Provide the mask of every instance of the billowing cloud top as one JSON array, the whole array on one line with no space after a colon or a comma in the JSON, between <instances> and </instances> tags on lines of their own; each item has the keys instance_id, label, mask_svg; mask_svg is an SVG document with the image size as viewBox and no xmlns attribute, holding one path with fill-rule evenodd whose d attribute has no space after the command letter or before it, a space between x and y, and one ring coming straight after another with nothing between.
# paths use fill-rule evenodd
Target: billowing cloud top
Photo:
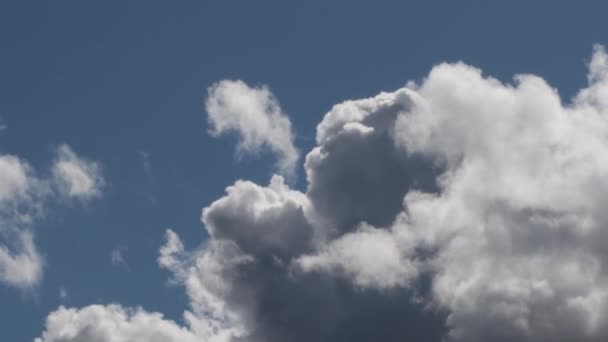
<instances>
[{"instance_id":1,"label":"billowing cloud top","mask_svg":"<svg viewBox=\"0 0 608 342\"><path fill-rule=\"evenodd\" d=\"M239 153L258 153L265 147L277 155L278 159L277 166L278 170L285 175L292 175L300 154L293 144L294 139L290 120L282 110L276 98L266 86L250 87L242 81L235 81L225 80L212 85L208 90L208 95L205 103L211 135L217 136L230 132L236 133L239 139L238 148Z\"/></svg>"},{"instance_id":2,"label":"billowing cloud top","mask_svg":"<svg viewBox=\"0 0 608 342\"><path fill-rule=\"evenodd\" d=\"M93 340L105 342L126 340L154 341L140 321L155 322L157 335L169 341L325 341L602 341L608 340L608 244L608 219L605 208L608 190L608 56L601 47L596 47L589 66L589 84L570 101L562 101L556 91L537 75L516 75L513 85L503 83L464 63L437 65L420 84L409 83L407 87L367 99L342 102L329 111L317 128L317 146L306 155L305 168L308 186L305 193L289 188L280 176L274 176L267 187L242 180L227 188L227 194L203 209L202 220L210 237L198 250L186 251L178 236L169 230L158 263L173 273L175 281L184 285L191 302L183 328L154 314L114 306L62 309L50 315L40 342ZM245 149L267 144L274 131L268 117L284 118L275 101L264 88L253 90L238 82L216 84L210 91L211 105L217 134L231 128L238 131ZM92 312L119 328L102 330L91 326ZM276 139L289 147L272 147L278 151L293 149L290 136ZM228 94L234 92L247 94L240 103ZM271 99L270 111L261 99Z\"/></svg>"}]
</instances>

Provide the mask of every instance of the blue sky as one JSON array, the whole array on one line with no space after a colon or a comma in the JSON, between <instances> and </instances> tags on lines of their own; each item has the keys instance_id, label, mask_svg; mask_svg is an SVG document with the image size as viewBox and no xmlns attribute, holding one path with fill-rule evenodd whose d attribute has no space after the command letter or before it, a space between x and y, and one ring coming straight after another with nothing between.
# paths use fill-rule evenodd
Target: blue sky
<instances>
[{"instance_id":1,"label":"blue sky","mask_svg":"<svg viewBox=\"0 0 608 342\"><path fill-rule=\"evenodd\" d=\"M49 175L57 148L66 143L82 159L97 162L104 180L101 195L86 201L56 200L46 205L45 213L33 225L36 244L45 261L41 283L27 290L0 284L0 334L5 341L31 341L42 333L46 316L60 305L71 307L115 303L158 311L178 322L190 302L182 287L169 284L170 274L159 267L156 260L167 228L175 230L189 250L197 247L206 236L201 220L201 209L222 196L227 185L244 178L266 186L274 170L272 153L235 158L235 136L210 137L205 105L208 87L222 79L242 80L251 86L267 85L289 117L295 134L295 146L305 155L315 144L315 129L325 113L342 101L369 97L404 86L408 80L421 81L437 63L463 61L502 81L511 82L514 74L525 73L540 75L567 101L587 84L586 72L594 44L608 44L605 15L608 5L598 1L579 3L568 1L500 2L474 1L307 1L303 2L267 1L147 1L143 2L105 1L4 1L0 3L0 121L6 128L0 131L0 152L25 159L42 179ZM305 192L307 185L304 170L299 162L292 187ZM120 251L124 262L112 262L113 251Z\"/></svg>"}]
</instances>

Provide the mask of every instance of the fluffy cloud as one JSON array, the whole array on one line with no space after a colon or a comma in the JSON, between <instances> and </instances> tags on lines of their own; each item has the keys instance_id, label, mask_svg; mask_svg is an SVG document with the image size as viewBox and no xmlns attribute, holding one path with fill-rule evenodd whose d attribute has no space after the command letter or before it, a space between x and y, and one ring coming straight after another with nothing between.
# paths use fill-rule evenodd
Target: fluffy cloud
<instances>
[{"instance_id":1,"label":"fluffy cloud","mask_svg":"<svg viewBox=\"0 0 608 342\"><path fill-rule=\"evenodd\" d=\"M289 189L280 176L274 176L268 187L261 187L253 183L244 181L237 181L234 185L227 188L227 196L216 201L203 210L202 220L205 224L209 232L214 238L234 241L245 253L272 255L278 257L300 254L310 245L313 229L306 217L306 211L309 206L306 196L300 192ZM284 224L289 221L289 225Z\"/></svg>"},{"instance_id":2,"label":"fluffy cloud","mask_svg":"<svg viewBox=\"0 0 608 342\"><path fill-rule=\"evenodd\" d=\"M395 92L338 104L327 113L317 129L317 146L306 156L305 167L308 184L306 192L290 189L278 175L266 187L242 180L227 188L226 195L204 208L202 218L208 237L200 247L188 252L176 234L169 230L158 263L173 274L173 281L184 286L191 300L183 342L193 335L202 340L263 342L282 341L397 341L409 339L425 341L605 341L608 337L608 271L608 216L604 207L608 197L608 74L608 55L597 46L589 65L589 85L567 102L540 77L518 74L512 83L503 83L464 63L437 65L420 84L411 83ZM90 335L89 340L117 341L120 332ZM61 342L78 341L77 335L65 335ZM124 318L128 329L138 326Z\"/></svg>"},{"instance_id":3,"label":"fluffy cloud","mask_svg":"<svg viewBox=\"0 0 608 342\"><path fill-rule=\"evenodd\" d=\"M6 202L18 197L23 197L27 190L29 182L28 175L29 166L14 156L8 155L2 155L0 158L0 202Z\"/></svg>"},{"instance_id":4,"label":"fluffy cloud","mask_svg":"<svg viewBox=\"0 0 608 342\"><path fill-rule=\"evenodd\" d=\"M353 280L354 284L362 288L376 287L382 289L400 286L407 286L413 278L417 276L418 270L415 263L409 260L407 255L402 255L403 251L391 233L384 230L364 226L355 232L346 234L323 247L317 255L307 255L297 259L297 266L305 272L315 271L321 271L340 274L341 273Z\"/></svg>"},{"instance_id":5,"label":"fluffy cloud","mask_svg":"<svg viewBox=\"0 0 608 342\"><path fill-rule=\"evenodd\" d=\"M408 111L413 106L406 90L400 90L394 93L383 93L374 98L346 102L336 105L324 118L317 128L317 146L306 157L305 167L308 183L307 194L320 217L325 221L326 230L329 234L338 235L355 229L361 221L378 226L390 225L396 214L402 210L403 197L411 187L430 190L435 188L432 166L416 156L409 156L401 151L392 139L395 123L399 113Z\"/></svg>"},{"instance_id":6,"label":"fluffy cloud","mask_svg":"<svg viewBox=\"0 0 608 342\"><path fill-rule=\"evenodd\" d=\"M38 251L34 242L33 226L44 214L45 208L48 202L66 197L75 197L84 199L99 195L99 190L98 186L102 181L97 164L85 161L77 156L67 145L63 145L57 151L58 155L52 170L53 176L49 179L38 177L30 165L25 161L13 155L0 155L0 281L7 285L18 288L30 288L37 285L41 281L43 274L44 259Z\"/></svg>"},{"instance_id":7,"label":"fluffy cloud","mask_svg":"<svg viewBox=\"0 0 608 342\"><path fill-rule=\"evenodd\" d=\"M208 95L205 103L211 135L218 136L229 132L238 134L239 140L238 149L239 153L258 153L265 147L277 155L278 159L277 166L280 172L288 176L292 175L300 154L293 144L294 139L290 120L282 110L276 98L266 86L250 87L242 81L235 81L225 80L214 84L208 90Z\"/></svg>"},{"instance_id":8,"label":"fluffy cloud","mask_svg":"<svg viewBox=\"0 0 608 342\"><path fill-rule=\"evenodd\" d=\"M606 78L606 54L598 47L590 65L589 87L581 91L571 104L564 106L555 90L538 77L529 75L516 76L514 85L503 84L494 79L482 77L480 70L461 64L436 66L420 86L412 86L411 92L416 104L413 110L400 116L396 125L395 141L408 153L425 155L444 165L439 194L408 193L405 202L406 211L398 222L399 228L420 244L431 247L436 253L428 262L433 270L432 290L435 303L450 312L447 322L451 339L471 341L496 340L581 340L599 341L607 338L607 275L604 269L608 246L597 241L605 240L608 223L602 207L608 185L601 175L608 172L608 126L606 119L608 108L602 100Z\"/></svg>"},{"instance_id":9,"label":"fluffy cloud","mask_svg":"<svg viewBox=\"0 0 608 342\"><path fill-rule=\"evenodd\" d=\"M57 156L52 169L53 176L60 192L66 196L82 200L86 200L100 195L103 183L103 179L100 172L100 168L98 164L94 162L88 161L76 155L69 146L64 144L57 148Z\"/></svg>"},{"instance_id":10,"label":"fluffy cloud","mask_svg":"<svg viewBox=\"0 0 608 342\"><path fill-rule=\"evenodd\" d=\"M0 245L0 280L8 285L15 287L29 287L38 283L42 277L43 259L39 254L33 241L33 237L31 233L27 231L18 232L14 242L17 252L11 252L7 246Z\"/></svg>"},{"instance_id":11,"label":"fluffy cloud","mask_svg":"<svg viewBox=\"0 0 608 342\"><path fill-rule=\"evenodd\" d=\"M28 228L38 211L38 197L45 194L45 188L34 176L29 165L24 161L12 155L0 155L0 281L10 286L22 288L31 287L38 283L42 275L43 259L37 251L33 241L33 236Z\"/></svg>"},{"instance_id":12,"label":"fluffy cloud","mask_svg":"<svg viewBox=\"0 0 608 342\"><path fill-rule=\"evenodd\" d=\"M142 309L125 309L118 305L103 306L99 305L93 305L80 310L69 309L62 307L48 316L46 323L46 330L40 338L35 339L35 342L57 342L76 341L99 342L146 341L155 342L196 342L201 341L193 333L171 321L164 319L160 314L147 312Z\"/></svg>"}]
</instances>

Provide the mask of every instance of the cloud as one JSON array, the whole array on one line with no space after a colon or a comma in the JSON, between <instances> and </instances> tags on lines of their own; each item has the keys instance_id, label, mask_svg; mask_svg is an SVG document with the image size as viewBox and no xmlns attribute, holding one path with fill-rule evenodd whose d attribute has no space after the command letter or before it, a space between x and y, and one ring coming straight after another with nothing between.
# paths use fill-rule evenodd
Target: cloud
<instances>
[{"instance_id":1,"label":"cloud","mask_svg":"<svg viewBox=\"0 0 608 342\"><path fill-rule=\"evenodd\" d=\"M99 165L94 162L88 161L76 155L69 146L64 144L57 148L57 156L52 169L54 179L60 192L65 196L82 200L87 200L100 195L103 182Z\"/></svg>"},{"instance_id":2,"label":"cloud","mask_svg":"<svg viewBox=\"0 0 608 342\"><path fill-rule=\"evenodd\" d=\"M0 245L0 280L8 285L16 287L30 287L41 281L44 261L35 247L32 234L26 230L18 233L14 244L17 251L12 253L7 246Z\"/></svg>"},{"instance_id":3,"label":"cloud","mask_svg":"<svg viewBox=\"0 0 608 342\"><path fill-rule=\"evenodd\" d=\"M305 272L320 271L336 274L343 274L347 277L352 279L355 285L362 288L368 288L373 287L383 289L401 286L407 286L418 273L417 265L402 254L402 250L389 232L364 225L355 232L346 234L338 239L331 242L315 255L305 255L297 260L297 266Z\"/></svg>"},{"instance_id":4,"label":"cloud","mask_svg":"<svg viewBox=\"0 0 608 342\"><path fill-rule=\"evenodd\" d=\"M0 155L0 202L6 202L18 197L24 197L28 189L30 181L28 173L29 173L29 166L18 158L10 155Z\"/></svg>"},{"instance_id":5,"label":"cloud","mask_svg":"<svg viewBox=\"0 0 608 342\"><path fill-rule=\"evenodd\" d=\"M410 109L412 104L406 90L400 90L393 93L383 93L373 98L354 101L346 101L333 107L325 116L317 128L317 145L306 157L305 167L308 183L307 195L318 213L324 220L330 234L340 235L356 228L360 222L366 222L376 226L389 226L396 214L402 210L403 197L410 188L435 189L432 166L417 156L409 156L401 151L395 144L392 137L396 120L399 114Z\"/></svg>"},{"instance_id":6,"label":"cloud","mask_svg":"<svg viewBox=\"0 0 608 342\"><path fill-rule=\"evenodd\" d=\"M185 285L189 297L191 301L191 307L195 315L186 311L185 317L190 317L190 322L195 322L198 335L208 341L228 341L246 334L243 320L237 311L230 308L225 302L225 296L229 295L237 284L231 282L230 277L237 274L240 267L252 262L252 257L243 254L234 243L223 240L211 240L205 249L192 253L186 252L183 243L173 231L169 230L166 233L166 244L161 248L158 261L160 266L172 272L176 283Z\"/></svg>"},{"instance_id":7,"label":"cloud","mask_svg":"<svg viewBox=\"0 0 608 342\"><path fill-rule=\"evenodd\" d=\"M61 307L46 318L46 330L40 338L35 339L35 342L96 341L98 342L137 341L190 342L196 342L200 341L193 333L171 321L164 319L159 313L149 313L140 308L132 309L126 309L118 305L103 306L99 305L94 305L78 310Z\"/></svg>"},{"instance_id":8,"label":"cloud","mask_svg":"<svg viewBox=\"0 0 608 342\"><path fill-rule=\"evenodd\" d=\"M213 237L234 241L245 253L272 255L279 257L288 257L293 254L298 254L308 247L314 230L306 218L306 211L309 206L306 196L299 192L289 189L281 176L273 176L268 187L261 187L251 182L239 181L226 189L227 195L213 203L203 210L202 220ZM288 227L284 222L291 222Z\"/></svg>"},{"instance_id":9,"label":"cloud","mask_svg":"<svg viewBox=\"0 0 608 342\"><path fill-rule=\"evenodd\" d=\"M0 281L7 285L19 288L28 288L37 284L41 280L44 260L36 249L32 233L29 227L39 211L38 198L45 195L46 189L34 176L30 166L24 161L12 155L0 155Z\"/></svg>"},{"instance_id":10,"label":"cloud","mask_svg":"<svg viewBox=\"0 0 608 342\"><path fill-rule=\"evenodd\" d=\"M85 161L76 156L66 144L58 148L58 156L53 168L53 177L48 179L37 176L34 170L25 160L13 155L0 155L0 282L13 287L22 289L31 288L39 284L43 276L44 259L38 250L34 242L34 227L37 222L44 217L47 204L64 196L86 198L99 195L97 187L90 184L97 184L101 182L101 176L98 172L97 164Z\"/></svg>"},{"instance_id":11,"label":"cloud","mask_svg":"<svg viewBox=\"0 0 608 342\"><path fill-rule=\"evenodd\" d=\"M124 255L126 251L126 248L122 247L118 247L114 249L111 252L110 256L112 265L116 267L122 267L120 266L128 267L125 256Z\"/></svg>"},{"instance_id":12,"label":"cloud","mask_svg":"<svg viewBox=\"0 0 608 342\"><path fill-rule=\"evenodd\" d=\"M243 342L304 341L401 341L407 339L425 341L605 341L608 337L608 271L608 216L604 207L608 199L608 58L603 48L596 46L589 64L589 84L570 101L562 100L557 91L536 75L517 75L511 84L483 75L480 69L460 63L436 65L422 82L364 100L346 101L331 108L317 128L317 146L306 156L305 167L308 184L305 192L290 188L279 175L272 178L267 187L241 180L226 188L226 194L203 209L202 221L209 236L200 247L187 251L176 233L168 231L157 262L172 273L172 282L183 285L190 299L182 339ZM94 335L80 335L101 341L114 341L125 335L116 329ZM136 331L140 326L122 314L123 329ZM67 322L58 323L44 333L66 329ZM62 336L62 342L78 341L77 334ZM151 336L142 336L139 341L154 341Z\"/></svg>"},{"instance_id":13,"label":"cloud","mask_svg":"<svg viewBox=\"0 0 608 342\"><path fill-rule=\"evenodd\" d=\"M513 341L560 340L597 341L607 339L608 333L603 324L607 318L607 275L604 269L608 246L597 241L605 240L608 223L602 209L608 184L600 175L608 171L608 126L605 120L608 108L601 98L606 81L606 54L597 47L590 65L589 87L581 91L570 104L564 106L556 91L540 78L532 75L519 75L512 86L484 76L480 70L463 64L443 64L435 67L421 85L412 87L412 98L417 98L414 110L399 117L396 124L395 142L410 154L422 154L445 166L440 179L440 192L436 194L407 193L404 211L395 227L417 244L429 246L435 253L428 263L433 271L432 287L434 303L448 311L449 339L471 341Z\"/></svg>"},{"instance_id":14,"label":"cloud","mask_svg":"<svg viewBox=\"0 0 608 342\"><path fill-rule=\"evenodd\" d=\"M242 81L223 80L212 85L208 90L208 94L205 103L211 135L218 136L228 133L235 133L239 138L238 149L239 154L257 154L264 149L268 149L277 155L278 160L276 166L281 173L287 176L293 175L300 154L294 145L294 138L290 121L287 115L282 110L278 101L267 86L250 87Z\"/></svg>"}]
</instances>

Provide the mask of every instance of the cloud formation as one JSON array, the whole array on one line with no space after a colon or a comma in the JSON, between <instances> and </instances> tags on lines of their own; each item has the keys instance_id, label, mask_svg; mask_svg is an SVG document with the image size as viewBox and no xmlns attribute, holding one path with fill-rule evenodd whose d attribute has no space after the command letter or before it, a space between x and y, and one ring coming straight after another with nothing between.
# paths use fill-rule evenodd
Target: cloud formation
<instances>
[{"instance_id":1,"label":"cloud formation","mask_svg":"<svg viewBox=\"0 0 608 342\"><path fill-rule=\"evenodd\" d=\"M0 280L6 284L16 287L30 287L38 283L42 277L43 270L42 270L44 262L42 257L39 253L34 243L32 234L28 231L21 231L15 233L13 244L15 251L11 251L6 245L0 245Z\"/></svg>"},{"instance_id":2,"label":"cloud formation","mask_svg":"<svg viewBox=\"0 0 608 342\"><path fill-rule=\"evenodd\" d=\"M99 305L93 305L79 310L61 307L47 318L46 325L47 329L40 338L35 339L35 342L86 341L96 342L109 341L113 342L128 341L197 342L201 341L193 333L171 321L165 320L159 313L149 313L141 309L125 309L118 305L103 306Z\"/></svg>"},{"instance_id":3,"label":"cloud formation","mask_svg":"<svg viewBox=\"0 0 608 342\"><path fill-rule=\"evenodd\" d=\"M48 179L37 176L32 167L25 161L14 155L0 155L0 281L6 285L21 289L34 287L41 281L43 274L44 259L35 246L33 227L44 216L46 207L49 202L70 198L87 199L100 194L99 184L103 183L103 179L96 163L86 161L77 156L66 144L57 149L57 156L52 169L52 176Z\"/></svg>"},{"instance_id":4,"label":"cloud formation","mask_svg":"<svg viewBox=\"0 0 608 342\"><path fill-rule=\"evenodd\" d=\"M263 149L267 149L276 154L278 159L276 167L283 174L290 177L293 173L300 155L294 144L294 136L289 118L282 110L278 101L267 86L261 86L251 87L241 81L223 80L212 85L208 90L208 94L205 104L211 134L216 137L227 133L233 133L237 135L239 140L237 150L239 154L259 154Z\"/></svg>"},{"instance_id":5,"label":"cloud formation","mask_svg":"<svg viewBox=\"0 0 608 342\"><path fill-rule=\"evenodd\" d=\"M42 276L43 260L35 246L30 228L31 223L37 215L39 208L39 196L46 197L46 190L43 184L36 179L30 166L24 161L13 155L0 155L0 282L13 287L24 288L31 287L38 283Z\"/></svg>"},{"instance_id":6,"label":"cloud formation","mask_svg":"<svg viewBox=\"0 0 608 342\"><path fill-rule=\"evenodd\" d=\"M597 46L589 64L589 84L568 102L541 78L531 75L517 75L512 83L503 83L464 63L440 64L421 82L367 99L342 102L329 111L317 128L317 146L306 156L305 167L308 184L305 193L288 187L280 176L274 176L267 187L241 180L228 187L224 196L203 209L202 221L209 237L199 248L188 252L176 234L169 230L158 261L185 288L191 303L183 328L152 313L167 341L189 341L193 338L209 341L269 342L280 341L532 341L605 341L608 337L608 246L607 183L608 165L608 56L602 47ZM105 312L108 307L89 307L79 310L61 308L49 316L43 342L74 342L83 337L100 342L119 341L126 331L138 331L141 325L112 305L122 329L96 331L84 320L65 321L52 318L94 310ZM138 341L154 341L153 336L141 335ZM71 334L57 335L63 328ZM168 335L177 330L185 335Z\"/></svg>"},{"instance_id":7,"label":"cloud formation","mask_svg":"<svg viewBox=\"0 0 608 342\"><path fill-rule=\"evenodd\" d=\"M68 145L63 144L57 148L57 156L52 169L54 180L59 190L63 195L81 200L87 200L100 195L103 182L99 165L94 162L88 161L76 155Z\"/></svg>"}]
</instances>

